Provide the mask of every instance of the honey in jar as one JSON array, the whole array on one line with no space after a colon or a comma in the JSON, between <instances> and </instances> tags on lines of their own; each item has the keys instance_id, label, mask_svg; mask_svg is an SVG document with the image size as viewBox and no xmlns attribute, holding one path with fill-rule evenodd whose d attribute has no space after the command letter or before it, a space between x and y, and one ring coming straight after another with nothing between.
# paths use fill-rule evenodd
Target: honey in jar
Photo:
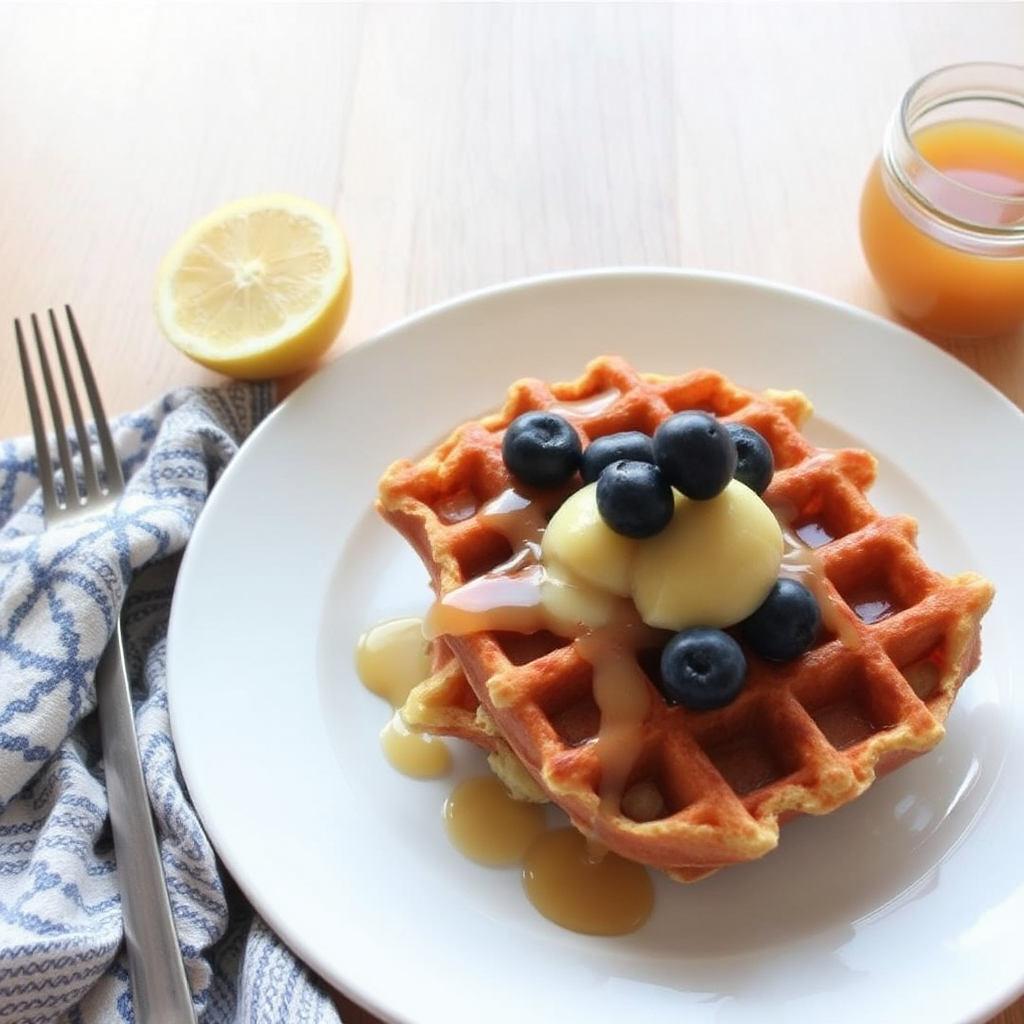
<instances>
[{"instance_id":1,"label":"honey in jar","mask_svg":"<svg viewBox=\"0 0 1024 1024\"><path fill-rule=\"evenodd\" d=\"M1024 67L998 64L965 64L942 69L926 76L909 89L889 122L881 152L870 172L863 192L860 215L861 240L868 266L891 306L908 324L930 337L955 339L986 338L1009 334L1024 322Z\"/></svg>"}]
</instances>

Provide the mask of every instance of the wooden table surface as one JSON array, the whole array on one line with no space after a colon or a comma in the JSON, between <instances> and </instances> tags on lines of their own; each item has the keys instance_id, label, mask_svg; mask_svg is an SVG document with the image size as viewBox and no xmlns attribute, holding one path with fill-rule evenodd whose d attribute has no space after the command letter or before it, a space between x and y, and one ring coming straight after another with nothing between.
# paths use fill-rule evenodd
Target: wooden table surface
<instances>
[{"instance_id":1,"label":"wooden table surface","mask_svg":"<svg viewBox=\"0 0 1024 1024\"><path fill-rule=\"evenodd\" d=\"M191 222L225 200L262 191L288 191L334 208L350 239L355 276L354 302L334 356L411 312L475 288L550 271L613 265L662 265L736 272L794 285L885 314L859 250L856 220L860 186L891 110L907 84L933 67L968 60L1021 61L1024 5L1003 3L513 4L24 4L0 5L0 324L66 302L75 306L111 413L131 410L173 385L218 379L180 356L160 337L152 310L152 279L161 254ZM1024 405L1024 334L952 351L1020 405ZM29 431L12 336L0 349L0 437ZM1001 1024L1024 1024L1024 1000L993 1019ZM375 1019L346 1004L345 1021L361 1024Z\"/></svg>"}]
</instances>

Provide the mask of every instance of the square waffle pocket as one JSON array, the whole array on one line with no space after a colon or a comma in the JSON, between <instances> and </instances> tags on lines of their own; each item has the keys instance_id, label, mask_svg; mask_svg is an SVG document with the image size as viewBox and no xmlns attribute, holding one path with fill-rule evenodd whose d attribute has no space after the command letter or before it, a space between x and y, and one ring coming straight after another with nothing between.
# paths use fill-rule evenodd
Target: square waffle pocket
<instances>
[{"instance_id":1,"label":"square waffle pocket","mask_svg":"<svg viewBox=\"0 0 1024 1024\"><path fill-rule=\"evenodd\" d=\"M437 600L425 622L433 645L435 673L412 693L402 712L410 728L459 737L488 750L492 767L521 799L553 800L594 844L691 882L725 866L757 859L778 846L780 823L797 814L827 814L864 792L876 778L934 747L943 737L945 720L960 686L980 661L980 622L994 595L990 582L974 572L948 577L929 568L916 549L917 523L908 516L882 516L865 496L876 475L876 459L863 449L818 449L800 433L813 408L799 391L747 391L710 369L669 377L638 372L618 356L594 359L576 381L552 384L530 378L513 384L501 411L463 425L422 460L394 462L380 481L377 510L416 550L429 572ZM696 711L666 702L662 694L658 656L670 633L645 626L631 607L607 626L568 626L545 607L540 541L546 524L582 480L545 490L524 487L511 476L501 455L504 431L517 416L532 409L556 411L573 425L584 446L601 435L634 430L649 434L676 411L700 410L756 428L773 451L774 475L762 498L780 522L785 544L780 572L802 579L818 600L823 622L812 648L788 662L769 662L746 649L747 677L739 696L720 709Z\"/></svg>"}]
</instances>

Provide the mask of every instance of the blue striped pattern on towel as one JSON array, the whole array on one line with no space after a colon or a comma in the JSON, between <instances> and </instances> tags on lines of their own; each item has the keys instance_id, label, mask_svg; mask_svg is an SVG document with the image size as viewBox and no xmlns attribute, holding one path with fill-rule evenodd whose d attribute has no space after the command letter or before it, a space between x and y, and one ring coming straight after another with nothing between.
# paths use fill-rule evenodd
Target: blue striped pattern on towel
<instances>
[{"instance_id":1,"label":"blue striped pattern on towel","mask_svg":"<svg viewBox=\"0 0 1024 1024\"><path fill-rule=\"evenodd\" d=\"M94 1024L134 1020L122 939L123 934L96 719L94 672L119 610L124 624L129 670L136 689L136 717L147 783L159 828L162 857L199 1020L214 1023L338 1022L336 1008L317 982L255 913L222 870L184 791L169 730L165 666L168 613L180 556L211 489L241 443L271 408L272 392L268 385L233 384L220 388L175 390L143 411L117 419L114 436L129 484L116 514L88 523L44 527L33 447L28 437L0 442L0 1024Z\"/></svg>"}]
</instances>

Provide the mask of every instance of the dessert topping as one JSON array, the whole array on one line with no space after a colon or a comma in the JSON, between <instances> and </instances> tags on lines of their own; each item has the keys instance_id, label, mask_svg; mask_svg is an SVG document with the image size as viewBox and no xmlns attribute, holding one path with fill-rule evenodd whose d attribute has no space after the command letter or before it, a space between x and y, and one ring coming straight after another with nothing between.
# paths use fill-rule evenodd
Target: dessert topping
<instances>
[{"instance_id":1,"label":"dessert topping","mask_svg":"<svg viewBox=\"0 0 1024 1024\"><path fill-rule=\"evenodd\" d=\"M666 527L672 518L675 506L673 490L661 470L650 462L621 459L605 467L596 483L596 504L601 517L617 534L638 539L654 536Z\"/></svg>"},{"instance_id":2,"label":"dessert topping","mask_svg":"<svg viewBox=\"0 0 1024 1024\"><path fill-rule=\"evenodd\" d=\"M781 527L769 507L746 486L733 480L716 498L706 501L694 501L678 495L673 519L661 533L642 542L637 552L632 573L632 597L643 620L653 627L676 630L695 625L722 628L736 624L756 610L777 580L784 550Z\"/></svg>"},{"instance_id":3,"label":"dessert topping","mask_svg":"<svg viewBox=\"0 0 1024 1024\"><path fill-rule=\"evenodd\" d=\"M650 436L640 431L625 431L594 438L583 451L580 473L585 483L596 482L604 468L612 463L622 459L651 463L655 462L652 440Z\"/></svg>"},{"instance_id":4,"label":"dessert topping","mask_svg":"<svg viewBox=\"0 0 1024 1024\"><path fill-rule=\"evenodd\" d=\"M771 449L761 434L748 425L729 421L725 426L732 438L737 450L737 463L734 475L737 480L747 485L758 495L762 495L770 483L774 473L774 457Z\"/></svg>"},{"instance_id":5,"label":"dessert topping","mask_svg":"<svg viewBox=\"0 0 1024 1024\"><path fill-rule=\"evenodd\" d=\"M822 615L814 594L796 579L780 578L786 546L779 520L761 498L774 473L773 451L757 430L694 409L664 419L652 437L634 430L597 437L584 448L575 426L557 411L526 412L509 423L502 441L502 456L512 477L529 488L565 486L578 472L584 485L567 497L546 525L538 521L530 500L512 489L494 503L494 524L522 546L510 561L448 595L428 618L430 635L476 628L546 628L577 639L614 623L640 636L643 627L675 633L663 651L661 687L666 700L698 710L721 706L735 698L746 679L744 648L724 630L731 628L759 656L778 661L800 656L817 640Z\"/></svg>"},{"instance_id":6,"label":"dessert topping","mask_svg":"<svg viewBox=\"0 0 1024 1024\"><path fill-rule=\"evenodd\" d=\"M725 706L737 697L746 680L747 664L742 649L735 639L720 629L694 627L675 633L662 651L660 689L668 704L681 704L693 710L711 710Z\"/></svg>"},{"instance_id":7,"label":"dessert topping","mask_svg":"<svg viewBox=\"0 0 1024 1024\"><path fill-rule=\"evenodd\" d=\"M765 600L755 612L739 625L741 635L755 653L770 661L786 661L805 653L814 643L822 623L822 615L818 602L808 588L799 580L789 577L780 577L774 584Z\"/></svg>"},{"instance_id":8,"label":"dessert topping","mask_svg":"<svg viewBox=\"0 0 1024 1024\"><path fill-rule=\"evenodd\" d=\"M565 418L555 413L537 410L522 414L510 423L505 432L502 444L502 454L507 469L520 481L530 486L541 487L554 487L566 482L577 472L582 456L582 447L578 434Z\"/></svg>"},{"instance_id":9,"label":"dessert topping","mask_svg":"<svg viewBox=\"0 0 1024 1024\"><path fill-rule=\"evenodd\" d=\"M708 500L720 493L733 477L737 462L737 453L734 441L723 423L715 417L702 411L691 410L676 413L659 424L653 436L653 446L656 462L673 486L683 495L694 500Z\"/></svg>"}]
</instances>

